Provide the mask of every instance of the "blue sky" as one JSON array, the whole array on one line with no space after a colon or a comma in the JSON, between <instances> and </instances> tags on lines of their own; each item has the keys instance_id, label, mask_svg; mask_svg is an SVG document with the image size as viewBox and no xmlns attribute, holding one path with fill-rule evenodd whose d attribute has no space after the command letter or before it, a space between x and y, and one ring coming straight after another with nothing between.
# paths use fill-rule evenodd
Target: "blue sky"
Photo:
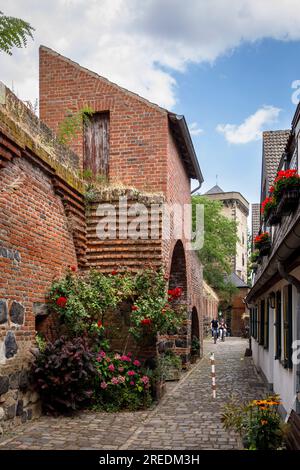
<instances>
[{"instance_id":1,"label":"blue sky","mask_svg":"<svg viewBox=\"0 0 300 470\"><path fill-rule=\"evenodd\" d=\"M292 101L292 82L300 79L299 61L300 37L299 0L185 0L97 0L11 0L0 7L5 14L20 17L30 22L35 28L34 41L29 41L27 49L15 50L13 56L0 54L0 79L22 99L34 102L38 97L38 48L41 43L51 48L90 69L162 106L185 116L193 135L193 139L205 180L203 191L214 185L218 173L218 183L226 191L239 191L251 202L257 202L259 195L261 160L261 134L263 130L289 128L296 105Z\"/></svg>"},{"instance_id":2,"label":"blue sky","mask_svg":"<svg viewBox=\"0 0 300 470\"><path fill-rule=\"evenodd\" d=\"M281 109L276 122L264 125L263 130L289 128L296 106L292 102L291 97L294 90L290 87L293 81L300 78L299 62L295 59L300 56L300 42L283 42L272 40L263 40L251 45L244 45L235 50L232 54L228 54L218 59L211 65L190 66L185 74L176 74L179 100L175 108L176 112L185 114L189 122L197 122L203 132L192 137L205 179L203 186L203 192L214 185L218 173L218 183L224 191L240 191L250 203L257 201L259 197L261 166L261 139L243 144L235 144L227 142L223 135L215 130L219 123L241 124L246 118L264 105L271 105Z\"/></svg>"}]
</instances>

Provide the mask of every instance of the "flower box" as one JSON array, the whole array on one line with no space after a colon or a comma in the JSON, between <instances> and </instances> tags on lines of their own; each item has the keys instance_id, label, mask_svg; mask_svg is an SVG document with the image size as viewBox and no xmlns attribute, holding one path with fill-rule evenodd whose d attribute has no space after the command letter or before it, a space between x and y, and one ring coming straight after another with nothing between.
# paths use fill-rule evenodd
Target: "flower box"
<instances>
[{"instance_id":1,"label":"flower box","mask_svg":"<svg viewBox=\"0 0 300 470\"><path fill-rule=\"evenodd\" d=\"M278 207L275 207L270 210L268 215L266 217L266 221L267 225L271 226L278 225L281 221L281 215L279 211L278 212Z\"/></svg>"},{"instance_id":2,"label":"flower box","mask_svg":"<svg viewBox=\"0 0 300 470\"><path fill-rule=\"evenodd\" d=\"M300 190L298 189L285 189L278 204L278 208L277 210L280 215L287 215L294 210L297 206L299 202Z\"/></svg>"},{"instance_id":3,"label":"flower box","mask_svg":"<svg viewBox=\"0 0 300 470\"><path fill-rule=\"evenodd\" d=\"M271 248L271 244L270 241L263 242L260 246L259 250L260 256L267 256L270 252Z\"/></svg>"}]
</instances>

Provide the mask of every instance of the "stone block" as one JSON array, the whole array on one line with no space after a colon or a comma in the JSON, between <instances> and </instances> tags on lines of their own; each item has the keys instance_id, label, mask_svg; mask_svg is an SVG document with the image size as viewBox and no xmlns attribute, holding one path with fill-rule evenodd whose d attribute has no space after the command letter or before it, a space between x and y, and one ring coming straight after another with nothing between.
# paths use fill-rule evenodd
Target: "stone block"
<instances>
[{"instance_id":1,"label":"stone block","mask_svg":"<svg viewBox=\"0 0 300 470\"><path fill-rule=\"evenodd\" d=\"M8 391L9 387L9 377L7 376L0 376L0 395L4 394Z\"/></svg>"},{"instance_id":2,"label":"stone block","mask_svg":"<svg viewBox=\"0 0 300 470\"><path fill-rule=\"evenodd\" d=\"M18 302L14 301L13 302L10 311L10 318L12 322L16 324L21 325L24 323L25 309L23 305Z\"/></svg>"},{"instance_id":3,"label":"stone block","mask_svg":"<svg viewBox=\"0 0 300 470\"><path fill-rule=\"evenodd\" d=\"M26 370L22 370L20 373L19 380L19 388L22 390L26 389L29 385L29 375L27 371Z\"/></svg>"},{"instance_id":4,"label":"stone block","mask_svg":"<svg viewBox=\"0 0 300 470\"><path fill-rule=\"evenodd\" d=\"M5 415L4 409L1 407L0 408L0 421L2 421L4 419Z\"/></svg>"},{"instance_id":5,"label":"stone block","mask_svg":"<svg viewBox=\"0 0 300 470\"><path fill-rule=\"evenodd\" d=\"M19 387L19 373L17 372L12 374L11 374L9 378L9 385L10 389L18 389Z\"/></svg>"},{"instance_id":6,"label":"stone block","mask_svg":"<svg viewBox=\"0 0 300 470\"><path fill-rule=\"evenodd\" d=\"M8 331L8 332L5 339L5 356L7 359L13 357L17 352L18 348L15 337L14 333L12 331Z\"/></svg>"},{"instance_id":7,"label":"stone block","mask_svg":"<svg viewBox=\"0 0 300 470\"><path fill-rule=\"evenodd\" d=\"M7 322L8 320L8 314L7 301L1 299L0 302L0 324L3 324Z\"/></svg>"},{"instance_id":8,"label":"stone block","mask_svg":"<svg viewBox=\"0 0 300 470\"><path fill-rule=\"evenodd\" d=\"M16 415L16 405L14 404L12 405L7 406L9 407L5 407L5 419L10 420L8 419L13 419Z\"/></svg>"},{"instance_id":9,"label":"stone block","mask_svg":"<svg viewBox=\"0 0 300 470\"><path fill-rule=\"evenodd\" d=\"M16 410L16 416L22 416L23 414L23 400L18 400Z\"/></svg>"}]
</instances>

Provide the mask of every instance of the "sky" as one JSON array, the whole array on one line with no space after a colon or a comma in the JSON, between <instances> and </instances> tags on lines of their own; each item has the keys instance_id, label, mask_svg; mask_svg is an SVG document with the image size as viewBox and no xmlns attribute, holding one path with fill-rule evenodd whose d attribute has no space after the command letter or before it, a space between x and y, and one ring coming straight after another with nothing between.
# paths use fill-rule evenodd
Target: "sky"
<instances>
[{"instance_id":1,"label":"sky","mask_svg":"<svg viewBox=\"0 0 300 470\"><path fill-rule=\"evenodd\" d=\"M225 191L240 191L250 203L259 201L261 166L262 130L289 129L300 94L300 35L299 0L185 0L45 0L12 0L0 4L0 12L27 20L35 28L34 41L29 41L26 49L14 49L12 57L0 52L0 79L22 99L34 103L38 96L38 46L43 44L117 83L174 112L185 115L205 181L201 189L203 193L217 183Z\"/></svg>"}]
</instances>

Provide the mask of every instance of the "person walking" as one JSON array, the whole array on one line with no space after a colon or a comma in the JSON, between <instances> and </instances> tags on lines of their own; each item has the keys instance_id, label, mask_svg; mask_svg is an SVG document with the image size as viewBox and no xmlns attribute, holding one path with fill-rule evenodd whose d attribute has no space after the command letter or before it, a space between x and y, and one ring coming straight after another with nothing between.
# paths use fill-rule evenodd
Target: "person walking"
<instances>
[{"instance_id":1,"label":"person walking","mask_svg":"<svg viewBox=\"0 0 300 470\"><path fill-rule=\"evenodd\" d=\"M214 344L216 344L218 336L218 332L219 324L217 319L213 319L211 322L212 335L214 339Z\"/></svg>"}]
</instances>

